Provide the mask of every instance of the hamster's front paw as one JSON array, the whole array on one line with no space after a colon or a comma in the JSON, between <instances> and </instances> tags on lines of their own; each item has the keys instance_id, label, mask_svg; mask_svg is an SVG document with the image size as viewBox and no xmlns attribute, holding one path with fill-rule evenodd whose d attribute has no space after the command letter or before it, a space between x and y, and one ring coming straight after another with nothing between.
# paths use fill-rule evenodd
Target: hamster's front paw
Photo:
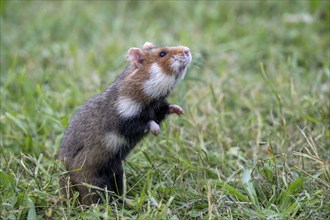
<instances>
[{"instance_id":1,"label":"hamster's front paw","mask_svg":"<svg viewBox=\"0 0 330 220\"><path fill-rule=\"evenodd\" d=\"M173 114L174 113L178 115L180 115L184 114L184 112L182 108L180 106L173 104L174 105L169 105L169 114Z\"/></svg>"},{"instance_id":2,"label":"hamster's front paw","mask_svg":"<svg viewBox=\"0 0 330 220\"><path fill-rule=\"evenodd\" d=\"M150 122L149 120L149 127L152 134L156 136L159 135L160 131L160 127L159 126L155 121L151 120Z\"/></svg>"}]
</instances>

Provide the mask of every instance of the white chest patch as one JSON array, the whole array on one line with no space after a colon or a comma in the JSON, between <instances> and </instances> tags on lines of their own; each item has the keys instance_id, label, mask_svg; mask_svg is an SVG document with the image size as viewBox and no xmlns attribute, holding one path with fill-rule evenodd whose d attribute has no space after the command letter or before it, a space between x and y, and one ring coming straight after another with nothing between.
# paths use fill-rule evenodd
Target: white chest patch
<instances>
[{"instance_id":1,"label":"white chest patch","mask_svg":"<svg viewBox=\"0 0 330 220\"><path fill-rule=\"evenodd\" d=\"M168 75L164 73L159 65L155 63L154 62L151 66L150 71L150 77L144 84L143 89L144 93L150 97L155 98L165 95L173 88L176 82L176 79L174 75Z\"/></svg>"},{"instance_id":2,"label":"white chest patch","mask_svg":"<svg viewBox=\"0 0 330 220\"><path fill-rule=\"evenodd\" d=\"M122 136L113 132L110 132L105 135L105 139L104 141L107 148L111 153L117 153L120 148L124 145L126 144L126 139Z\"/></svg>"},{"instance_id":3,"label":"white chest patch","mask_svg":"<svg viewBox=\"0 0 330 220\"><path fill-rule=\"evenodd\" d=\"M118 100L117 110L119 115L126 118L134 116L140 113L141 109L141 104L134 100L130 98L126 97L119 97Z\"/></svg>"}]
</instances>

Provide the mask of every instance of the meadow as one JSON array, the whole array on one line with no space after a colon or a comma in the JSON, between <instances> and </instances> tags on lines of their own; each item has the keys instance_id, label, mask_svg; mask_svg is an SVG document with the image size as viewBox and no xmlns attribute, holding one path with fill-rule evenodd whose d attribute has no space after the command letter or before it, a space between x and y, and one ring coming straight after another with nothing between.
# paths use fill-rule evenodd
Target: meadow
<instances>
[{"instance_id":1,"label":"meadow","mask_svg":"<svg viewBox=\"0 0 330 220\"><path fill-rule=\"evenodd\" d=\"M1 103L0 128L1 133L0 164L0 214L2 219L246 219L327 219L330 215L330 24L329 1L316 0L288 1L268 1L209 1L205 2L173 1L0 1L1 11L0 99ZM181 117L169 117L162 127L158 138L150 135L138 144L125 161L125 193L123 197L131 199L131 205L120 202L98 204L88 207L79 205L76 194L70 199L59 190L58 178L63 172L62 165L56 158L62 136L73 114L89 98L103 91L127 66L126 53L130 47L141 47L146 40L158 45L184 45L190 48L193 58L185 79L172 91L169 101L183 107L186 113Z\"/></svg>"}]
</instances>

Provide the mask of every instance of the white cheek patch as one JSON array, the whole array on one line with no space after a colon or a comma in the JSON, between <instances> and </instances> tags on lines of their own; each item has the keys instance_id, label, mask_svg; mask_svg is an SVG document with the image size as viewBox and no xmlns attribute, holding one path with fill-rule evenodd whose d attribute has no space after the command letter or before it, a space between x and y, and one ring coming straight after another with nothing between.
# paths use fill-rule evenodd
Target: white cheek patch
<instances>
[{"instance_id":1,"label":"white cheek patch","mask_svg":"<svg viewBox=\"0 0 330 220\"><path fill-rule=\"evenodd\" d=\"M104 141L107 149L112 153L117 153L120 148L127 143L125 138L120 135L113 132L106 133Z\"/></svg>"},{"instance_id":2,"label":"white cheek patch","mask_svg":"<svg viewBox=\"0 0 330 220\"><path fill-rule=\"evenodd\" d=\"M169 75L164 73L159 65L155 63L154 62L151 66L150 71L150 78L145 82L143 86L143 90L145 94L153 98L158 98L158 97L166 95L174 86L176 82L176 77L173 75Z\"/></svg>"},{"instance_id":3,"label":"white cheek patch","mask_svg":"<svg viewBox=\"0 0 330 220\"><path fill-rule=\"evenodd\" d=\"M132 117L138 115L140 112L142 107L141 104L134 100L130 98L126 97L119 97L118 100L117 110L119 115L126 118Z\"/></svg>"}]
</instances>

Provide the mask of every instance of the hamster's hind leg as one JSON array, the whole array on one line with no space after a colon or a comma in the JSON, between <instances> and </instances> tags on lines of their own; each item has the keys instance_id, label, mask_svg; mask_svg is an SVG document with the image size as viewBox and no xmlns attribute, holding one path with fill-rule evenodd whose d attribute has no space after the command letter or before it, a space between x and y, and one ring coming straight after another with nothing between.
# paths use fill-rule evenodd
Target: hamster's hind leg
<instances>
[{"instance_id":1,"label":"hamster's hind leg","mask_svg":"<svg viewBox=\"0 0 330 220\"><path fill-rule=\"evenodd\" d=\"M85 195L82 199L82 204L90 204L102 202L101 200L106 198L107 195L109 198L109 202L113 202L116 196L121 196L123 192L123 170L122 163L119 159L118 161L113 161L103 168L107 168L107 170L103 169L100 171L98 176L93 177L90 181L90 185L96 186L95 188L91 187L88 194ZM106 194L108 191L108 195ZM108 165L111 164L111 166Z\"/></svg>"}]
</instances>

